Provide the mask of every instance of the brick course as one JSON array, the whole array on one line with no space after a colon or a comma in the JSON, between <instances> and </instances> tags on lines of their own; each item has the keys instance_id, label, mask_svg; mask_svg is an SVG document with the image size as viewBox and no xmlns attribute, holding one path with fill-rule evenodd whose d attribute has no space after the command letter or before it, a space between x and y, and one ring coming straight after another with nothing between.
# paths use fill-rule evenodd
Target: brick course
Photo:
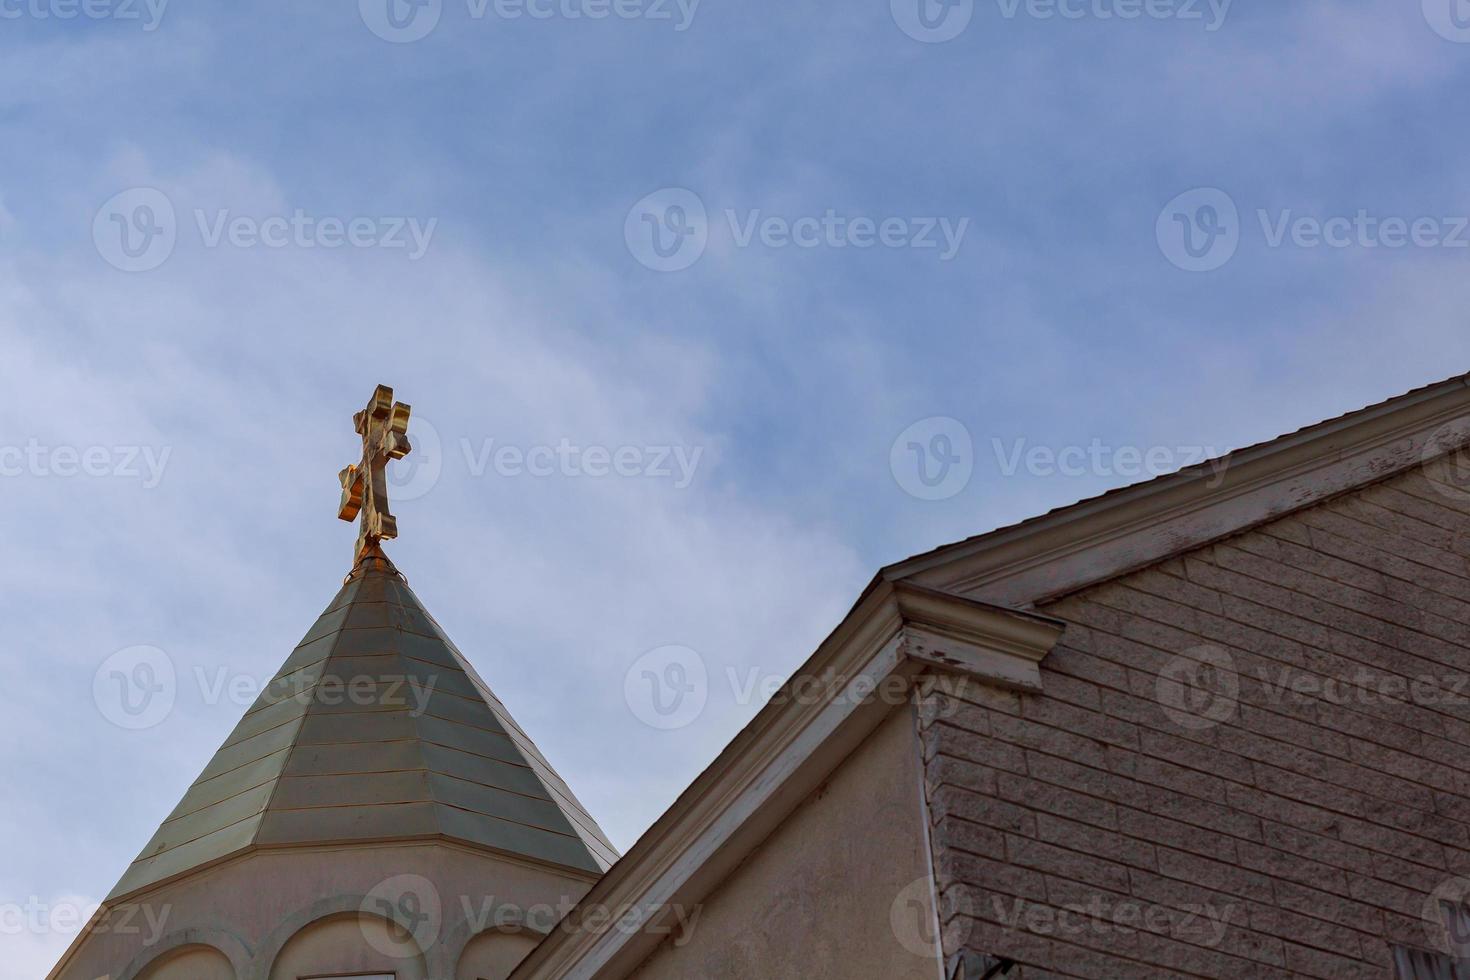
<instances>
[{"instance_id":1,"label":"brick course","mask_svg":"<svg viewBox=\"0 0 1470 980\"><path fill-rule=\"evenodd\" d=\"M1250 977L1391 978L1391 944L1431 945L1422 909L1429 892L1458 875L1470 875L1470 502L1443 489L1432 463L1214 544L1049 603L1040 610L1070 624L1059 646L1043 661L1044 694L1015 694L944 676L926 687L920 712L932 830L947 940L1021 961L1020 978ZM1159 682L1202 648L1228 657L1239 692L1222 717L1166 711Z\"/></svg>"}]
</instances>

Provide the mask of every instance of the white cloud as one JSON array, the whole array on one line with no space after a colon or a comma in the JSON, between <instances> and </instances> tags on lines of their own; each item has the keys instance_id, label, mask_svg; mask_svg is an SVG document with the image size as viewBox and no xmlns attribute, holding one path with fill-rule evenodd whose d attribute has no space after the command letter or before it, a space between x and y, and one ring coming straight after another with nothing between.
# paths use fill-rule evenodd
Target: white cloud
<instances>
[{"instance_id":1,"label":"white cloud","mask_svg":"<svg viewBox=\"0 0 1470 980\"><path fill-rule=\"evenodd\" d=\"M622 672L644 649L674 641L700 649L722 673L725 664L788 672L815 648L866 579L852 548L831 530L801 526L758 486L742 490L719 467L730 434L709 419L714 353L698 342L630 341L631 332L609 323L608 341L576 335L525 298L537 290L451 242L425 263L327 250L278 254L183 247L157 272L127 277L88 252L22 256L0 295L1 381L8 393L4 443L167 446L173 452L162 484L150 491L127 479L9 478L6 505L26 518L6 543L7 663L33 688L7 722L7 767L27 783L27 801L8 815L5 895L49 887L108 888L242 712L237 705L206 706L186 689L173 715L156 730L133 734L110 728L91 702L91 674L109 653L140 643L163 648L186 676L194 666L268 678L331 596L348 565L353 529L335 521L336 471L357 453L350 417L378 381L390 382L444 438L442 477L426 497L397 505L403 539L392 549L418 592L622 847L629 845L758 707L716 699L702 722L677 739L647 730L622 702ZM688 490L658 478L474 476L462 452L489 437L518 445L680 446L704 453ZM290 206L289 196L255 168L219 157L197 172L161 177L141 159L123 163L119 172L147 176L181 201L207 196L245 208ZM95 799L107 800L107 825L94 823ZM27 956L45 959L54 949L41 942Z\"/></svg>"}]
</instances>

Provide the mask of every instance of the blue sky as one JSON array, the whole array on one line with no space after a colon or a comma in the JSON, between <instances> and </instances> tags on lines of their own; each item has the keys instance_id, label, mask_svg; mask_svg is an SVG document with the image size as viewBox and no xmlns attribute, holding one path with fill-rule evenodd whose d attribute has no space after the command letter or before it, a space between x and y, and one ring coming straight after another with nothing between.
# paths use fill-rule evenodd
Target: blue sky
<instances>
[{"instance_id":1,"label":"blue sky","mask_svg":"<svg viewBox=\"0 0 1470 980\"><path fill-rule=\"evenodd\" d=\"M800 664L884 563L1139 479L1139 457L1168 470L1466 370L1470 192L1462 112L1470 33L1454 3L1071 0L924 0L817 4L442 0L420 8L379 0L316 3L94 0L79 17L71 0L0 0L0 490L6 505L0 655L9 694L0 743L10 795L0 826L0 975L42 975L69 940L66 910L103 896L246 709L216 685L267 680L338 588L355 532L336 520L336 472L359 454L350 418L381 380L414 405L417 454L397 477L401 538L390 550L417 592L624 849L761 706L754 691ZM93 682L137 648L176 678L172 707L146 729L125 728ZM705 669L703 707L672 730L648 724L635 679L672 646Z\"/></svg>"}]
</instances>

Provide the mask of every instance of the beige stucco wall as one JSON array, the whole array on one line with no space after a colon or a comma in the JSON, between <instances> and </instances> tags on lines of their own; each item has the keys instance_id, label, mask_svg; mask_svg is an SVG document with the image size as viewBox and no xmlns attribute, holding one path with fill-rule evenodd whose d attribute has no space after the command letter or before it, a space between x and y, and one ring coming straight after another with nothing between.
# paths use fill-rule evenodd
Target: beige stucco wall
<instances>
[{"instance_id":1,"label":"beige stucco wall","mask_svg":"<svg viewBox=\"0 0 1470 980\"><path fill-rule=\"evenodd\" d=\"M493 930L474 938L466 948L460 959L456 974L456 980L504 980L520 962L539 942L542 937L532 933L513 933Z\"/></svg>"},{"instance_id":2,"label":"beige stucco wall","mask_svg":"<svg viewBox=\"0 0 1470 980\"><path fill-rule=\"evenodd\" d=\"M411 933L374 916L349 914L312 923L295 935L274 959L269 976L271 980L299 980L306 977L320 977L344 974L374 974L391 975L396 980L426 980L427 967Z\"/></svg>"},{"instance_id":3,"label":"beige stucco wall","mask_svg":"<svg viewBox=\"0 0 1470 980\"><path fill-rule=\"evenodd\" d=\"M886 980L934 980L942 973L934 949L934 915L922 809L921 768L914 713L907 705L896 710L756 851L701 903L692 929L682 947L671 937L631 975L641 980L669 980L783 977L824 978L882 977Z\"/></svg>"},{"instance_id":4,"label":"beige stucco wall","mask_svg":"<svg viewBox=\"0 0 1470 980\"><path fill-rule=\"evenodd\" d=\"M445 842L389 845L359 845L258 852L162 887L103 921L66 962L56 980L293 980L298 977L363 972L394 973L401 980L448 980L458 975L462 954L475 979L501 980L531 945L534 934L505 933L496 928L500 908L520 909L532 926L546 929L590 888L590 878ZM409 917L409 927L390 925L383 916L385 905ZM496 937L476 939L487 930Z\"/></svg>"},{"instance_id":5,"label":"beige stucco wall","mask_svg":"<svg viewBox=\"0 0 1470 980\"><path fill-rule=\"evenodd\" d=\"M163 958L144 972L142 980L235 980L231 962L221 953L209 947L193 947L181 949Z\"/></svg>"}]
</instances>

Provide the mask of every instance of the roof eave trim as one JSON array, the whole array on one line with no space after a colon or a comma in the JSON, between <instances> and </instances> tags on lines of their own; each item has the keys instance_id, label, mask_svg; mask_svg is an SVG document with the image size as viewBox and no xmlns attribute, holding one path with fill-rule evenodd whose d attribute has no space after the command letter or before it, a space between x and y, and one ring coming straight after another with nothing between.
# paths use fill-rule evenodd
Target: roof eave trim
<instances>
[{"instance_id":1,"label":"roof eave trim","mask_svg":"<svg viewBox=\"0 0 1470 980\"><path fill-rule=\"evenodd\" d=\"M1015 607L1032 606L1241 532L1259 524L1385 478L1470 443L1470 377L1462 376L1233 454L1216 461L1103 495L1027 522L954 544L884 568L880 580L906 580Z\"/></svg>"}]
</instances>

